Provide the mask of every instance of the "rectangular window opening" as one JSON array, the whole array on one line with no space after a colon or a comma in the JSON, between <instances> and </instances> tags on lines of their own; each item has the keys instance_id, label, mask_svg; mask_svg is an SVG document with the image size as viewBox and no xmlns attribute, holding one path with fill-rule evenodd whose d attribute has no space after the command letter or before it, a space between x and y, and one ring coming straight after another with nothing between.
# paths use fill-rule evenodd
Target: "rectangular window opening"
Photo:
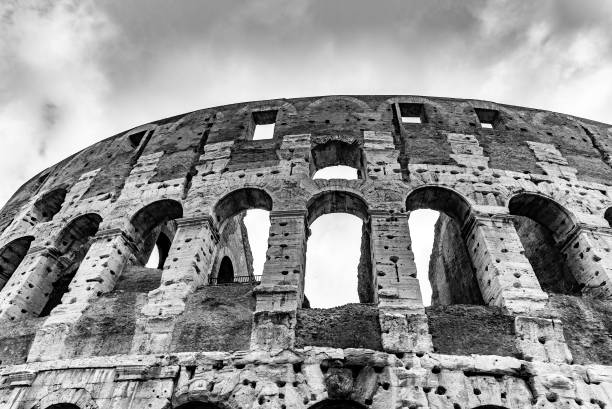
<instances>
[{"instance_id":1,"label":"rectangular window opening","mask_svg":"<svg viewBox=\"0 0 612 409\"><path fill-rule=\"evenodd\" d=\"M257 111L252 113L252 117L254 126L252 140L257 140L272 139L274 134L274 128L277 114L277 110L271 110L267 111Z\"/></svg>"},{"instance_id":2,"label":"rectangular window opening","mask_svg":"<svg viewBox=\"0 0 612 409\"><path fill-rule=\"evenodd\" d=\"M413 103L400 103L399 106L401 118L401 122L404 123L421 124L426 122L425 119L423 104Z\"/></svg>"},{"instance_id":3,"label":"rectangular window opening","mask_svg":"<svg viewBox=\"0 0 612 409\"><path fill-rule=\"evenodd\" d=\"M480 123L481 127L485 129L495 129L499 124L499 112L496 110L485 109L475 108L475 111Z\"/></svg>"}]
</instances>

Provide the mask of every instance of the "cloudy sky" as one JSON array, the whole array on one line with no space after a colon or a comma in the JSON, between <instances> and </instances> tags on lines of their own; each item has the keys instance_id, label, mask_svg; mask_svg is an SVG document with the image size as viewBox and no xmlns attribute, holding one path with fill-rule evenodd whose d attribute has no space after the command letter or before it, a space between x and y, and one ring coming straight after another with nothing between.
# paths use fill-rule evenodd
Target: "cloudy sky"
<instances>
[{"instance_id":1,"label":"cloudy sky","mask_svg":"<svg viewBox=\"0 0 612 409\"><path fill-rule=\"evenodd\" d=\"M64 0L1 0L0 5L0 163L0 201L4 203L19 186L38 171L103 138L142 123L199 108L248 100L333 94L413 94L488 99L499 102L562 111L612 124L612 2L603 0L464 1L450 0L412 1L372 1L350 0L293 1L115 0L84 1Z\"/></svg>"}]
</instances>

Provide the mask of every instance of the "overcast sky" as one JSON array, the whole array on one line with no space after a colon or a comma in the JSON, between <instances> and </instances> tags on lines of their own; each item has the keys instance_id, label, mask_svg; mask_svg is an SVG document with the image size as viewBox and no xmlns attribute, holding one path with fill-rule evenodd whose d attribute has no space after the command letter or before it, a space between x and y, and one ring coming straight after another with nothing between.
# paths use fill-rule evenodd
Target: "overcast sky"
<instances>
[{"instance_id":1,"label":"overcast sky","mask_svg":"<svg viewBox=\"0 0 612 409\"><path fill-rule=\"evenodd\" d=\"M612 124L612 2L604 0L462 1L453 0L423 1L365 1L355 0L289 1L115 0L103 1L37 0L1 0L0 5L0 165L0 201L4 203L21 184L40 170L103 138L145 122L201 108L242 101L333 94L411 94L475 98L569 113Z\"/></svg>"}]
</instances>

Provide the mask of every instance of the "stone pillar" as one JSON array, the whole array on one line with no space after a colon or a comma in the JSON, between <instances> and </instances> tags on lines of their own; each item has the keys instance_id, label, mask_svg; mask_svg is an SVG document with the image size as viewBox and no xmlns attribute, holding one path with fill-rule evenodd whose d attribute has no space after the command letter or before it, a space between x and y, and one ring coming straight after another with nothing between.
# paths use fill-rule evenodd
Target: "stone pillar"
<instances>
[{"instance_id":1,"label":"stone pillar","mask_svg":"<svg viewBox=\"0 0 612 409\"><path fill-rule=\"evenodd\" d=\"M290 348L294 345L295 337L296 312L301 306L303 300L306 242L306 210L286 210L284 211L271 211L270 216L271 224L266 257L261 284L255 289L256 297L256 310L254 316L254 323L251 338L251 349L279 349Z\"/></svg>"},{"instance_id":2,"label":"stone pillar","mask_svg":"<svg viewBox=\"0 0 612 409\"><path fill-rule=\"evenodd\" d=\"M376 291L382 335L383 348L389 352L426 352L431 350L431 342L421 294L411 246L411 241L408 222L408 214L391 214L386 211L370 211L372 265L373 279Z\"/></svg>"},{"instance_id":3,"label":"stone pillar","mask_svg":"<svg viewBox=\"0 0 612 409\"><path fill-rule=\"evenodd\" d=\"M571 271L579 284L583 286L582 292L602 299L612 299L612 232L606 228L592 228L582 225L578 225L570 234L561 250Z\"/></svg>"},{"instance_id":4,"label":"stone pillar","mask_svg":"<svg viewBox=\"0 0 612 409\"><path fill-rule=\"evenodd\" d=\"M128 236L121 229L111 229L98 232L93 242L70 284L69 290L62 296L62 303L55 307L42 326L37 332L29 352L28 358L29 362L64 358L64 350L65 342L71 331L89 305L91 301L102 294L113 290L117 279L123 270L129 258L136 250Z\"/></svg>"},{"instance_id":5,"label":"stone pillar","mask_svg":"<svg viewBox=\"0 0 612 409\"><path fill-rule=\"evenodd\" d=\"M466 245L472 259L482 296L486 304L502 307L513 313L526 313L543 309L548 299L547 295L542 291L536 276L529 262L525 256L522 244L513 224L511 216L501 215L490 217L474 216L467 221L463 229Z\"/></svg>"},{"instance_id":6,"label":"stone pillar","mask_svg":"<svg viewBox=\"0 0 612 409\"><path fill-rule=\"evenodd\" d=\"M131 351L138 354L167 352L171 345L173 332L176 320L185 309L185 302L187 298L197 287L208 283L208 279L216 251L218 235L210 216L202 216L177 219L177 230L164 266L160 287L148 293L148 301L143 308L137 323Z\"/></svg>"},{"instance_id":7,"label":"stone pillar","mask_svg":"<svg viewBox=\"0 0 612 409\"><path fill-rule=\"evenodd\" d=\"M398 161L399 152L395 147L392 132L384 132L364 131L364 144L363 146L366 158L367 178L371 180L394 180L399 181L402 179L401 172L401 167Z\"/></svg>"},{"instance_id":8,"label":"stone pillar","mask_svg":"<svg viewBox=\"0 0 612 409\"><path fill-rule=\"evenodd\" d=\"M37 317L45 306L53 284L62 270L61 256L58 250L53 247L37 247L31 249L7 282L0 293L0 320L18 320L31 317Z\"/></svg>"}]
</instances>

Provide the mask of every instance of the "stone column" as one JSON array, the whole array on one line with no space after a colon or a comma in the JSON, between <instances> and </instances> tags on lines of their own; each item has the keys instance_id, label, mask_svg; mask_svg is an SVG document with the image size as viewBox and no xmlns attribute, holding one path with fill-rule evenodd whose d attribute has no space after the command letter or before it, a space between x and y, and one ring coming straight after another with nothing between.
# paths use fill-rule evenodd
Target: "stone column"
<instances>
[{"instance_id":1,"label":"stone column","mask_svg":"<svg viewBox=\"0 0 612 409\"><path fill-rule=\"evenodd\" d=\"M254 316L254 323L251 338L251 349L277 349L290 348L294 345L295 337L296 312L301 306L303 300L306 242L306 210L286 210L284 211L271 211L270 216L271 224L266 257L261 284L255 289L256 297L256 310Z\"/></svg>"},{"instance_id":2,"label":"stone column","mask_svg":"<svg viewBox=\"0 0 612 409\"><path fill-rule=\"evenodd\" d=\"M65 342L71 331L89 305L91 301L102 294L113 290L117 279L121 273L130 257L136 250L128 236L121 229L111 229L98 232L93 242L70 284L69 290L62 296L62 303L54 308L42 326L37 332L28 356L28 362L44 360L60 359L65 357ZM48 291L50 291L52 282L50 282Z\"/></svg>"},{"instance_id":3,"label":"stone column","mask_svg":"<svg viewBox=\"0 0 612 409\"><path fill-rule=\"evenodd\" d=\"M408 222L408 214L391 214L386 211L370 211L372 265L373 279L376 289L382 335L383 348L389 352L425 352L431 350L431 342L421 294L411 246L411 240Z\"/></svg>"},{"instance_id":4,"label":"stone column","mask_svg":"<svg viewBox=\"0 0 612 409\"><path fill-rule=\"evenodd\" d=\"M513 313L527 313L543 309L548 299L547 295L542 291L536 276L529 262L525 256L522 244L512 222L512 217L505 215L497 215L492 217L474 216L467 221L463 228L463 232L468 250L472 259L482 296L486 304L502 307Z\"/></svg>"},{"instance_id":5,"label":"stone column","mask_svg":"<svg viewBox=\"0 0 612 409\"><path fill-rule=\"evenodd\" d=\"M210 216L201 216L176 219L177 230L164 266L160 287L148 293L148 301L143 308L140 317L137 321L135 333L131 349L132 353L144 354L167 352L171 346L173 330L178 317L185 309L185 303L187 298L197 287L208 283L208 279L216 251L218 235Z\"/></svg>"},{"instance_id":6,"label":"stone column","mask_svg":"<svg viewBox=\"0 0 612 409\"><path fill-rule=\"evenodd\" d=\"M19 320L31 317L37 317L46 304L53 283L57 278L62 269L61 257L59 251L53 247L37 247L31 249L9 279L0 293L0 320Z\"/></svg>"},{"instance_id":7,"label":"stone column","mask_svg":"<svg viewBox=\"0 0 612 409\"><path fill-rule=\"evenodd\" d=\"M583 286L582 292L602 299L612 299L612 232L609 228L593 227L582 225L578 225L569 235L561 250L571 271L579 284Z\"/></svg>"}]
</instances>

